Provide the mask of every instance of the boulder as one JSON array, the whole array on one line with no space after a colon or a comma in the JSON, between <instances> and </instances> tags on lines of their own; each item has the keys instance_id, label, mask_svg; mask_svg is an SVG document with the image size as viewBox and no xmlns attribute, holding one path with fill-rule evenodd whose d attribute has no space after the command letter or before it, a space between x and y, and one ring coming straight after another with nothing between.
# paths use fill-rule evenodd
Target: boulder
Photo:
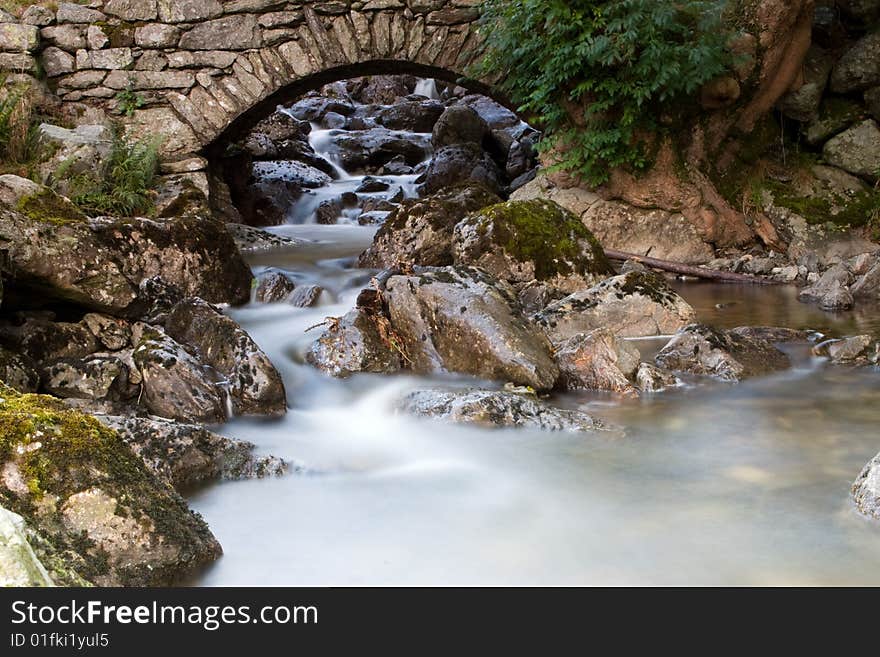
<instances>
[{"instance_id":1,"label":"boulder","mask_svg":"<svg viewBox=\"0 0 880 657\"><path fill-rule=\"evenodd\" d=\"M314 306L319 300L325 289L318 285L299 285L288 298L288 303L293 306L304 308Z\"/></svg>"},{"instance_id":2,"label":"boulder","mask_svg":"<svg viewBox=\"0 0 880 657\"><path fill-rule=\"evenodd\" d=\"M305 241L274 234L258 228L241 224L227 223L226 227L240 253L251 255L276 251L292 250L306 242Z\"/></svg>"},{"instance_id":3,"label":"boulder","mask_svg":"<svg viewBox=\"0 0 880 657\"><path fill-rule=\"evenodd\" d=\"M731 329L732 332L745 337L758 339L773 343L806 342L810 339L810 332L801 330L784 327L750 326L744 326Z\"/></svg>"},{"instance_id":4,"label":"boulder","mask_svg":"<svg viewBox=\"0 0 880 657\"><path fill-rule=\"evenodd\" d=\"M260 278L255 293L255 300L260 303L275 303L287 300L296 288L294 281L285 274L278 272L273 272Z\"/></svg>"},{"instance_id":5,"label":"boulder","mask_svg":"<svg viewBox=\"0 0 880 657\"><path fill-rule=\"evenodd\" d=\"M853 484L851 491L852 497L858 510L865 515L880 521L880 453L865 466Z\"/></svg>"},{"instance_id":6,"label":"boulder","mask_svg":"<svg viewBox=\"0 0 880 657\"><path fill-rule=\"evenodd\" d=\"M43 368L42 372L43 390L58 397L97 400L120 401L131 399L137 394L137 389L129 383L129 367L117 356L95 354L82 359L69 358L61 359Z\"/></svg>"},{"instance_id":7,"label":"boulder","mask_svg":"<svg viewBox=\"0 0 880 657\"><path fill-rule=\"evenodd\" d=\"M392 328L401 341L408 365L414 372L425 373L448 371L545 390L552 389L560 372L551 357L551 347L545 336L525 319L512 287L478 269L468 267L421 268L413 275L399 275L388 278L384 295Z\"/></svg>"},{"instance_id":8,"label":"boulder","mask_svg":"<svg viewBox=\"0 0 880 657\"><path fill-rule=\"evenodd\" d=\"M326 173L310 165L294 160L283 160L279 161L261 161L253 163L253 177L258 182L270 182L277 181L291 183L302 187L311 188L323 187L331 182L331 177Z\"/></svg>"},{"instance_id":9,"label":"boulder","mask_svg":"<svg viewBox=\"0 0 880 657\"><path fill-rule=\"evenodd\" d=\"M804 79L803 85L797 89L789 92L779 101L779 108L786 116L800 122L809 122L817 117L821 100L827 85L829 76L834 63L834 56L819 46L814 44L810 47L803 65Z\"/></svg>"},{"instance_id":10,"label":"boulder","mask_svg":"<svg viewBox=\"0 0 880 657\"><path fill-rule=\"evenodd\" d=\"M153 327L142 329L142 335L133 353L133 360L142 379L142 403L153 415L185 422L195 422L209 424L218 424L227 420L227 409L225 397L219 385L219 374L211 370L160 329Z\"/></svg>"},{"instance_id":11,"label":"boulder","mask_svg":"<svg viewBox=\"0 0 880 657\"><path fill-rule=\"evenodd\" d=\"M378 173L384 165L402 156L404 161L408 166L416 166L428 158L432 149L428 137L416 133L406 135L384 128L373 128L367 130L345 131L334 131L331 136L328 152L336 158L341 166L348 172Z\"/></svg>"},{"instance_id":12,"label":"boulder","mask_svg":"<svg viewBox=\"0 0 880 657\"><path fill-rule=\"evenodd\" d=\"M834 339L825 341L815 346L812 351L813 355L828 358L834 364L848 364L863 365L880 363L880 343L869 335L859 335L841 339Z\"/></svg>"},{"instance_id":13,"label":"boulder","mask_svg":"<svg viewBox=\"0 0 880 657\"><path fill-rule=\"evenodd\" d=\"M26 533L26 523L21 516L0 506L0 587L50 587L55 585L53 581L31 546Z\"/></svg>"},{"instance_id":14,"label":"boulder","mask_svg":"<svg viewBox=\"0 0 880 657\"><path fill-rule=\"evenodd\" d=\"M238 415L262 415L279 416L286 413L287 404L284 386L280 375L268 357L236 322L200 298L191 298L182 301L175 306L166 319L165 328L169 336L178 342L192 347L205 363L225 377L231 399L234 413Z\"/></svg>"},{"instance_id":15,"label":"boulder","mask_svg":"<svg viewBox=\"0 0 880 657\"><path fill-rule=\"evenodd\" d=\"M253 454L254 445L247 442L235 440L213 433L198 425L186 424L158 418L111 416L98 416L101 422L114 430L130 449L143 460L147 468L160 480L180 491L218 479L242 479L281 475L287 470L287 464L282 460L272 456L258 457Z\"/></svg>"},{"instance_id":16,"label":"boulder","mask_svg":"<svg viewBox=\"0 0 880 657\"><path fill-rule=\"evenodd\" d=\"M398 410L405 413L456 423L477 425L483 427L515 427L550 431L583 432L600 430L604 428L601 422L582 412L560 409L542 403L532 396L510 392L479 390L423 390L411 393L397 404Z\"/></svg>"},{"instance_id":17,"label":"boulder","mask_svg":"<svg viewBox=\"0 0 880 657\"><path fill-rule=\"evenodd\" d=\"M860 276L851 287L851 292L854 298L871 299L875 300L880 299L880 260L876 264Z\"/></svg>"},{"instance_id":18,"label":"boulder","mask_svg":"<svg viewBox=\"0 0 880 657\"><path fill-rule=\"evenodd\" d=\"M431 133L445 109L442 103L432 100L426 101L403 101L380 109L375 115L375 119L378 124L392 130L399 130L420 133Z\"/></svg>"},{"instance_id":19,"label":"boulder","mask_svg":"<svg viewBox=\"0 0 880 657\"><path fill-rule=\"evenodd\" d=\"M814 302L819 304L821 308L828 310L844 310L853 306L853 298L848 288L853 279L852 272L845 264L837 264L827 269L815 283L802 289L798 296L799 301L806 302Z\"/></svg>"},{"instance_id":20,"label":"boulder","mask_svg":"<svg viewBox=\"0 0 880 657\"><path fill-rule=\"evenodd\" d=\"M28 318L22 326L11 329L11 336L14 342L16 351L31 361L41 364L63 358L82 358L98 350L98 342L83 323L56 322L38 318Z\"/></svg>"},{"instance_id":21,"label":"boulder","mask_svg":"<svg viewBox=\"0 0 880 657\"><path fill-rule=\"evenodd\" d=\"M447 146L470 144L481 146L490 133L489 127L476 111L466 105L457 104L446 108L433 127L432 138L432 143L435 149L439 150Z\"/></svg>"},{"instance_id":22,"label":"boulder","mask_svg":"<svg viewBox=\"0 0 880 657\"><path fill-rule=\"evenodd\" d=\"M25 355L14 352L0 346L0 381L20 392L36 392L40 384L40 378L37 372L35 363Z\"/></svg>"},{"instance_id":23,"label":"boulder","mask_svg":"<svg viewBox=\"0 0 880 657\"><path fill-rule=\"evenodd\" d=\"M618 339L613 332L606 328L599 328L588 333L575 335L556 349L555 358L560 370L559 385L568 390L601 390L630 395L637 394L632 382L639 367L641 356L637 348L627 341Z\"/></svg>"},{"instance_id":24,"label":"boulder","mask_svg":"<svg viewBox=\"0 0 880 657\"><path fill-rule=\"evenodd\" d=\"M498 167L492 159L479 145L468 143L441 147L434 155L425 173L421 189L423 194L432 194L459 183L470 181L485 184L494 194L501 190L501 175Z\"/></svg>"},{"instance_id":25,"label":"boulder","mask_svg":"<svg viewBox=\"0 0 880 657\"><path fill-rule=\"evenodd\" d=\"M602 327L608 328L621 337L637 337L653 335L668 335L693 322L696 316L694 309L681 297L671 289L663 278L650 272L634 271L609 278L586 290L579 291L552 303L534 316L535 322L545 331L552 342L558 345L579 333L584 333Z\"/></svg>"},{"instance_id":26,"label":"boulder","mask_svg":"<svg viewBox=\"0 0 880 657\"><path fill-rule=\"evenodd\" d=\"M373 243L359 258L359 266L384 269L403 264L433 266L445 266L453 263L452 238L454 226L468 213L499 202L500 198L483 185L476 183L464 183L440 191L424 198L407 200L387 218L375 235Z\"/></svg>"},{"instance_id":27,"label":"boulder","mask_svg":"<svg viewBox=\"0 0 880 657\"><path fill-rule=\"evenodd\" d=\"M44 548L39 557L56 582L78 578L103 586L154 586L171 584L219 556L221 548L202 519L189 511L183 499L146 469L143 463L114 432L94 418L63 406L59 401L45 395L19 395L6 387L0 395L0 422L4 428L0 441L0 499L6 508L23 516ZM77 577L55 577L58 571L73 571Z\"/></svg>"},{"instance_id":28,"label":"boulder","mask_svg":"<svg viewBox=\"0 0 880 657\"><path fill-rule=\"evenodd\" d=\"M840 58L832 71L830 85L833 93L844 94L856 91L862 91L880 84L880 33L872 32L863 37L850 47Z\"/></svg>"},{"instance_id":29,"label":"boulder","mask_svg":"<svg viewBox=\"0 0 880 657\"><path fill-rule=\"evenodd\" d=\"M680 381L673 373L655 366L650 363L643 362L639 365L634 378L636 387L643 393L649 393L658 392L670 387L678 386Z\"/></svg>"},{"instance_id":30,"label":"boulder","mask_svg":"<svg viewBox=\"0 0 880 657\"><path fill-rule=\"evenodd\" d=\"M118 316L139 317L154 301L144 296L141 281L157 276L189 295L199 294L212 302L244 303L249 301L251 274L223 224L204 217L189 217L161 220L141 218L119 219L108 218L88 219L67 200L44 187L21 184L17 176L0 176L0 231L16 286L29 290L48 298L77 304L86 308Z\"/></svg>"},{"instance_id":31,"label":"boulder","mask_svg":"<svg viewBox=\"0 0 880 657\"><path fill-rule=\"evenodd\" d=\"M517 285L537 280L568 293L593 285L599 276L613 274L613 269L597 240L577 217L552 201L538 199L529 201L510 201L486 207L467 216L454 227L452 250L454 264L480 267L495 277Z\"/></svg>"},{"instance_id":32,"label":"boulder","mask_svg":"<svg viewBox=\"0 0 880 657\"><path fill-rule=\"evenodd\" d=\"M344 316L331 321L322 336L313 343L306 355L307 362L318 369L335 377L344 378L357 373L378 373L385 374L400 371L403 367L401 346L392 342L390 324L384 315L364 308L355 308Z\"/></svg>"},{"instance_id":33,"label":"boulder","mask_svg":"<svg viewBox=\"0 0 880 657\"><path fill-rule=\"evenodd\" d=\"M124 349L130 345L131 335L131 326L127 321L96 313L88 313L83 318L82 322L102 346L112 351Z\"/></svg>"},{"instance_id":34,"label":"boulder","mask_svg":"<svg viewBox=\"0 0 880 657\"><path fill-rule=\"evenodd\" d=\"M833 138L826 143L823 150L823 156L827 162L844 170L872 181L876 181L880 175L880 127L873 119L868 119L849 129Z\"/></svg>"},{"instance_id":35,"label":"boulder","mask_svg":"<svg viewBox=\"0 0 880 657\"><path fill-rule=\"evenodd\" d=\"M788 357L769 342L756 338L747 337L731 331L726 331L699 324L691 324L680 331L660 350L655 359L656 365L669 370L711 376L727 382L736 382L749 377L767 374L788 368L790 364Z\"/></svg>"}]
</instances>

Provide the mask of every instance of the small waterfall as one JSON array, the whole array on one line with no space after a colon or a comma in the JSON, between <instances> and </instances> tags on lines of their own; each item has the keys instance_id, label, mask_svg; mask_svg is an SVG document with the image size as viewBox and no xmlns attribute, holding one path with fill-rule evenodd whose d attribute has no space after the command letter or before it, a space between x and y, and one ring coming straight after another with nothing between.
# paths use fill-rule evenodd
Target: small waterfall
<instances>
[{"instance_id":1,"label":"small waterfall","mask_svg":"<svg viewBox=\"0 0 880 657\"><path fill-rule=\"evenodd\" d=\"M427 78L425 79L421 79L417 82L414 93L432 99L438 100L440 97L435 80L431 78Z\"/></svg>"}]
</instances>

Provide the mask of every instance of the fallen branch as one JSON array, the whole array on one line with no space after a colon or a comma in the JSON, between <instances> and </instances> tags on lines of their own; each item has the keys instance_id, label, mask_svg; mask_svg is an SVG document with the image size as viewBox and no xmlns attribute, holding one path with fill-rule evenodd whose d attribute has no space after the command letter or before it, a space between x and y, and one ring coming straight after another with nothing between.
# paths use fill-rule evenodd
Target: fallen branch
<instances>
[{"instance_id":1,"label":"fallen branch","mask_svg":"<svg viewBox=\"0 0 880 657\"><path fill-rule=\"evenodd\" d=\"M608 258L621 261L631 260L652 268L679 274L721 282L766 285L776 285L780 282L755 276L709 269L684 264L605 248L605 253Z\"/></svg>"}]
</instances>

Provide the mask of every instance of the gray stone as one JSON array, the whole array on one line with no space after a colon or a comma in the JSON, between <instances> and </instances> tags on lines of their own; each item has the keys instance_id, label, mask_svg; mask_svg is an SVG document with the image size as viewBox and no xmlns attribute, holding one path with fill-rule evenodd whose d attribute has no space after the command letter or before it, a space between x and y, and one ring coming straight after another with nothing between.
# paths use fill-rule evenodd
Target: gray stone
<instances>
[{"instance_id":1,"label":"gray stone","mask_svg":"<svg viewBox=\"0 0 880 657\"><path fill-rule=\"evenodd\" d=\"M409 366L416 372L427 373L442 371L455 372L532 387L535 391L553 388L559 373L558 368L551 358L551 347L545 336L525 320L511 287L475 268L460 267L422 268L412 276L392 276L387 283L384 295L392 327L402 343Z\"/></svg>"},{"instance_id":2,"label":"gray stone","mask_svg":"<svg viewBox=\"0 0 880 657\"><path fill-rule=\"evenodd\" d=\"M169 23L190 22L203 21L221 15L223 11L222 4L217 0L158 0L159 17L162 22Z\"/></svg>"},{"instance_id":3,"label":"gray stone","mask_svg":"<svg viewBox=\"0 0 880 657\"><path fill-rule=\"evenodd\" d=\"M109 44L110 40L102 28L96 25L92 25L87 28L86 37L88 48L92 50L99 50L104 48Z\"/></svg>"},{"instance_id":4,"label":"gray stone","mask_svg":"<svg viewBox=\"0 0 880 657\"><path fill-rule=\"evenodd\" d=\"M125 69L132 65L134 61L134 57L130 48L112 48L104 50L90 50L81 49L76 52L76 64L78 70L89 69L101 69L112 70L120 75L124 74L118 69Z\"/></svg>"},{"instance_id":5,"label":"gray stone","mask_svg":"<svg viewBox=\"0 0 880 657\"><path fill-rule=\"evenodd\" d=\"M589 289L576 292L551 304L535 316L535 320L546 332L554 344L559 344L579 333L585 333L597 328L606 327L622 337L637 337L653 335L669 335L693 322L696 317L694 309L681 297L671 289L662 277L651 273L632 272L610 278Z\"/></svg>"},{"instance_id":6,"label":"gray stone","mask_svg":"<svg viewBox=\"0 0 880 657\"><path fill-rule=\"evenodd\" d=\"M40 33L42 38L50 43L68 52L73 53L80 49L87 48L86 33L86 26L72 25L63 25L51 26L42 28Z\"/></svg>"},{"instance_id":7,"label":"gray stone","mask_svg":"<svg viewBox=\"0 0 880 657\"><path fill-rule=\"evenodd\" d=\"M880 175L880 127L874 120L868 119L833 138L826 144L823 150L823 156L829 163L853 174L861 176L872 181L877 180Z\"/></svg>"},{"instance_id":8,"label":"gray stone","mask_svg":"<svg viewBox=\"0 0 880 657\"><path fill-rule=\"evenodd\" d=\"M833 56L817 45L812 45L804 62L804 83L800 88L785 95L779 103L779 107L785 115L797 121L807 122L816 118L834 61Z\"/></svg>"},{"instance_id":9,"label":"gray stone","mask_svg":"<svg viewBox=\"0 0 880 657\"><path fill-rule=\"evenodd\" d=\"M237 247L241 253L250 254L255 254L279 251L292 250L303 244L303 241L283 236L273 234L255 227L236 223L226 223L227 230L234 240Z\"/></svg>"},{"instance_id":10,"label":"gray stone","mask_svg":"<svg viewBox=\"0 0 880 657\"><path fill-rule=\"evenodd\" d=\"M231 67L238 55L235 51L217 51L176 51L167 55L169 66L172 68L192 68L211 67L221 69Z\"/></svg>"},{"instance_id":11,"label":"gray stone","mask_svg":"<svg viewBox=\"0 0 880 657\"><path fill-rule=\"evenodd\" d=\"M788 368L790 364L788 357L767 341L709 327L705 325L692 324L679 331L657 355L655 361L657 365L669 370L688 372L694 374L711 376L727 382L735 382L746 378L770 373Z\"/></svg>"},{"instance_id":12,"label":"gray stone","mask_svg":"<svg viewBox=\"0 0 880 657\"><path fill-rule=\"evenodd\" d=\"M91 9L82 5L67 2L59 3L56 13L56 20L59 24L66 23L78 23L89 24L103 21L107 18L105 14L97 10Z\"/></svg>"},{"instance_id":13,"label":"gray stone","mask_svg":"<svg viewBox=\"0 0 880 657\"><path fill-rule=\"evenodd\" d=\"M851 288L851 292L854 298L876 299L880 299L880 262L877 262L874 266L867 271L858 278Z\"/></svg>"},{"instance_id":14,"label":"gray stone","mask_svg":"<svg viewBox=\"0 0 880 657\"><path fill-rule=\"evenodd\" d=\"M216 308L198 298L183 300L173 308L166 321L165 328L169 335L179 342L194 348L203 361L225 377L235 413L239 415L264 415L279 416L286 412L287 404L284 386L280 375L268 357L235 321L219 312Z\"/></svg>"},{"instance_id":15,"label":"gray stone","mask_svg":"<svg viewBox=\"0 0 880 657\"><path fill-rule=\"evenodd\" d=\"M432 142L436 150L443 147L461 144L471 144L482 145L489 133L489 127L476 111L466 105L457 104L447 108L439 118L433 128Z\"/></svg>"},{"instance_id":16,"label":"gray stone","mask_svg":"<svg viewBox=\"0 0 880 657\"><path fill-rule=\"evenodd\" d=\"M180 29L172 25L160 24L148 24L136 28L134 34L135 42L139 47L146 48L172 48L177 46L181 33Z\"/></svg>"},{"instance_id":17,"label":"gray stone","mask_svg":"<svg viewBox=\"0 0 880 657\"><path fill-rule=\"evenodd\" d=\"M40 384L40 378L34 362L25 355L0 347L0 381L20 392L36 392Z\"/></svg>"},{"instance_id":18,"label":"gray stone","mask_svg":"<svg viewBox=\"0 0 880 657\"><path fill-rule=\"evenodd\" d=\"M0 23L0 50L8 52L15 52L20 53L33 51L39 43L39 31L35 26L12 23Z\"/></svg>"},{"instance_id":19,"label":"gray stone","mask_svg":"<svg viewBox=\"0 0 880 657\"><path fill-rule=\"evenodd\" d=\"M254 15L234 15L199 23L181 37L180 42L180 48L196 50L216 50L220 49L235 50L243 50L253 48L259 48L262 44L261 33Z\"/></svg>"},{"instance_id":20,"label":"gray stone","mask_svg":"<svg viewBox=\"0 0 880 657\"><path fill-rule=\"evenodd\" d=\"M880 357L880 344L871 335L859 335L841 339L834 339L823 342L815 346L812 351L813 355L829 358L832 363L839 364L857 364L861 365L878 364L878 357Z\"/></svg>"},{"instance_id":21,"label":"gray stone","mask_svg":"<svg viewBox=\"0 0 880 657\"><path fill-rule=\"evenodd\" d=\"M106 13L126 21L149 21L154 20L158 17L157 0L108 0L103 8Z\"/></svg>"},{"instance_id":22,"label":"gray stone","mask_svg":"<svg viewBox=\"0 0 880 657\"><path fill-rule=\"evenodd\" d=\"M287 300L297 287L292 279L283 273L278 272L274 272L260 278L255 291L255 301L262 303L275 303Z\"/></svg>"},{"instance_id":23,"label":"gray stone","mask_svg":"<svg viewBox=\"0 0 880 657\"><path fill-rule=\"evenodd\" d=\"M880 520L880 453L865 466L853 484L851 493L856 506L861 513L876 520Z\"/></svg>"},{"instance_id":24,"label":"gray stone","mask_svg":"<svg viewBox=\"0 0 880 657\"><path fill-rule=\"evenodd\" d=\"M679 385L680 381L673 373L655 366L650 363L641 363L635 375L635 385L642 393L652 393L661 391L667 388Z\"/></svg>"},{"instance_id":25,"label":"gray stone","mask_svg":"<svg viewBox=\"0 0 880 657\"><path fill-rule=\"evenodd\" d=\"M0 506L0 587L49 587L54 586L53 581L34 551L28 540L25 521L22 517Z\"/></svg>"},{"instance_id":26,"label":"gray stone","mask_svg":"<svg viewBox=\"0 0 880 657\"><path fill-rule=\"evenodd\" d=\"M51 46L43 51L41 57L42 64L47 76L52 77L74 72L76 69L74 57L70 54L59 48Z\"/></svg>"},{"instance_id":27,"label":"gray stone","mask_svg":"<svg viewBox=\"0 0 880 657\"><path fill-rule=\"evenodd\" d=\"M560 370L559 385L568 390L602 390L628 395L637 394L632 382L638 368L641 358L639 351L629 342L617 338L614 333L606 328L599 328L588 333L576 335L555 349L555 357Z\"/></svg>"},{"instance_id":28,"label":"gray stone","mask_svg":"<svg viewBox=\"0 0 880 657\"><path fill-rule=\"evenodd\" d=\"M358 373L373 373L386 374L400 371L403 367L403 354L399 345L396 350L389 345L389 324L387 318L377 313L361 308L355 308L344 316L330 320L327 329L310 347L306 355L307 362L317 369L337 378L345 378Z\"/></svg>"},{"instance_id":29,"label":"gray stone","mask_svg":"<svg viewBox=\"0 0 880 657\"><path fill-rule=\"evenodd\" d=\"M880 84L880 33L874 32L863 37L842 55L832 71L830 85L833 92L843 94L855 91L862 91Z\"/></svg>"},{"instance_id":30,"label":"gray stone","mask_svg":"<svg viewBox=\"0 0 880 657\"><path fill-rule=\"evenodd\" d=\"M321 286L315 285L299 285L296 289L288 298L288 302L292 305L298 307L312 307L317 303L324 290Z\"/></svg>"},{"instance_id":31,"label":"gray stone","mask_svg":"<svg viewBox=\"0 0 880 657\"><path fill-rule=\"evenodd\" d=\"M129 88L136 90L169 89L188 89L194 85L193 75L183 71L125 71L113 70L108 75L103 83L108 88L120 90Z\"/></svg>"},{"instance_id":32,"label":"gray stone","mask_svg":"<svg viewBox=\"0 0 880 657\"><path fill-rule=\"evenodd\" d=\"M128 368L119 357L95 354L82 359L67 358L57 361L43 368L42 373L43 388L49 393L58 397L97 400L122 401L135 397L137 389L130 385Z\"/></svg>"},{"instance_id":33,"label":"gray stone","mask_svg":"<svg viewBox=\"0 0 880 657\"><path fill-rule=\"evenodd\" d=\"M604 428L601 422L582 412L559 409L540 402L533 396L508 392L481 390L423 390L411 393L397 404L398 410L406 413L450 422L476 425L484 427L513 427L535 429L546 431L591 432Z\"/></svg>"},{"instance_id":34,"label":"gray stone","mask_svg":"<svg viewBox=\"0 0 880 657\"><path fill-rule=\"evenodd\" d=\"M29 7L22 13L21 22L28 25L32 25L40 27L44 27L52 24L55 20L55 13L47 7L35 4Z\"/></svg>"}]
</instances>

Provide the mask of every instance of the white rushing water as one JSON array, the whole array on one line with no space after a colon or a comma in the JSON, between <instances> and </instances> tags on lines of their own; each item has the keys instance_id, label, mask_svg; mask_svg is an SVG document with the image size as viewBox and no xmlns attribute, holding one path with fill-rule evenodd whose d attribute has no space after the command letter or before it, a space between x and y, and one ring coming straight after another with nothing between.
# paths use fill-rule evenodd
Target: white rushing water
<instances>
[{"instance_id":1,"label":"white rushing water","mask_svg":"<svg viewBox=\"0 0 880 657\"><path fill-rule=\"evenodd\" d=\"M353 258L372 241L374 226L312 224L299 208L295 222L272 231L312 240L294 253L262 257L253 265L257 274L268 268L287 272L299 282L319 283L328 291L317 308L301 309L284 304L247 306L230 312L278 365L285 381L291 411L278 421L236 420L221 428L224 434L256 443L258 452L283 457L298 466L287 477L215 484L191 495L192 508L203 514L223 546L225 555L196 581L201 585L752 584L880 584L880 527L858 515L848 497L849 486L865 462L880 449L880 373L827 368L798 346L790 348L796 366L788 372L735 385L705 383L624 402L601 394L567 395L554 402L590 412L623 429L611 434L572 434L467 428L402 417L391 411L395 399L415 388L449 382L441 378L361 376L336 381L302 364L304 350L322 331L306 329L348 311L373 272L353 269ZM706 321L722 325L777 324L830 329L828 316L795 301L794 291L786 288L690 285L680 289ZM315 196L326 199L359 185L360 177L341 177ZM326 154L323 131L315 131L312 146ZM638 341L637 346L648 356L657 343ZM865 322L865 318L848 316L840 322ZM406 176L395 183L413 184Z\"/></svg>"}]
</instances>

